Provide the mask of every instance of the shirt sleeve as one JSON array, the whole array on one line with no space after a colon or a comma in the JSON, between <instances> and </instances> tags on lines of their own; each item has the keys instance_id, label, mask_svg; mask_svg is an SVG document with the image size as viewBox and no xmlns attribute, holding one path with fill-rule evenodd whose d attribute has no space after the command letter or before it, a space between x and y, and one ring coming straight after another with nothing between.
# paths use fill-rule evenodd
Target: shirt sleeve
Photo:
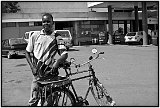
<instances>
[{"instance_id":1,"label":"shirt sleeve","mask_svg":"<svg viewBox=\"0 0 160 108\"><path fill-rule=\"evenodd\" d=\"M26 51L31 52L33 52L33 49L34 45L33 47L34 36L30 36L32 37L29 37L29 39L26 49Z\"/></svg>"}]
</instances>

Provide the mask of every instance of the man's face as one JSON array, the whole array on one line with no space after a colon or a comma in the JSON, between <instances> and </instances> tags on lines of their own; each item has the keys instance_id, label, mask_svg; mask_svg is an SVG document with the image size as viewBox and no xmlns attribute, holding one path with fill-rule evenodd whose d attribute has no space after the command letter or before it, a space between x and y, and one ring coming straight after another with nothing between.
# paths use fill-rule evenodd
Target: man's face
<instances>
[{"instance_id":1,"label":"man's face","mask_svg":"<svg viewBox=\"0 0 160 108\"><path fill-rule=\"evenodd\" d=\"M43 16L42 19L42 25L46 33L47 32L48 32L52 30L53 22L52 18L49 16Z\"/></svg>"}]
</instances>

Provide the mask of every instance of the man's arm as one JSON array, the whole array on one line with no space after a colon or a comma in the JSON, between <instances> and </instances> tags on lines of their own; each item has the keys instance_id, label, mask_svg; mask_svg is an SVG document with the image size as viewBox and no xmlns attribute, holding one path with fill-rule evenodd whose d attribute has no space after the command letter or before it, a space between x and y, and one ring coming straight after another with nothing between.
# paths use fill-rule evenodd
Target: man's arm
<instances>
[{"instance_id":1,"label":"man's arm","mask_svg":"<svg viewBox=\"0 0 160 108\"><path fill-rule=\"evenodd\" d=\"M38 74L35 72L37 71L36 67L33 63L31 59L31 57L30 52L26 51L25 54L27 61L29 64L33 74L34 75Z\"/></svg>"},{"instance_id":2,"label":"man's arm","mask_svg":"<svg viewBox=\"0 0 160 108\"><path fill-rule=\"evenodd\" d=\"M62 53L61 55L56 61L53 65L52 69L57 68L58 68L59 64L64 62L68 57L68 53Z\"/></svg>"}]
</instances>

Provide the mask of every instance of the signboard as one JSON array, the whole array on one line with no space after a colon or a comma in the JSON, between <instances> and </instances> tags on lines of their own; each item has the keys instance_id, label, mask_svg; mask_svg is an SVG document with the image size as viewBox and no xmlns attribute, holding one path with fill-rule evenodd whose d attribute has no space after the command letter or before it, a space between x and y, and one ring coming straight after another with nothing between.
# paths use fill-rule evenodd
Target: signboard
<instances>
[{"instance_id":1,"label":"signboard","mask_svg":"<svg viewBox=\"0 0 160 108\"><path fill-rule=\"evenodd\" d=\"M156 18L148 18L147 21L148 24L158 24L158 19Z\"/></svg>"}]
</instances>

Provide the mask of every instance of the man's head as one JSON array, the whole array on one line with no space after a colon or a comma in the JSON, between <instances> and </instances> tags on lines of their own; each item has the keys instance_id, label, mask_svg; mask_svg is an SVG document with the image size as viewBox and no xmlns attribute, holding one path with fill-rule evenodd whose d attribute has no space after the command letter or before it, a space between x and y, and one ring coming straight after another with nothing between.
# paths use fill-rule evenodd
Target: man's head
<instances>
[{"instance_id":1,"label":"man's head","mask_svg":"<svg viewBox=\"0 0 160 108\"><path fill-rule=\"evenodd\" d=\"M48 34L52 33L52 28L53 24L54 24L52 15L48 13L45 13L42 17L42 25L44 29L47 34L50 33Z\"/></svg>"}]
</instances>

